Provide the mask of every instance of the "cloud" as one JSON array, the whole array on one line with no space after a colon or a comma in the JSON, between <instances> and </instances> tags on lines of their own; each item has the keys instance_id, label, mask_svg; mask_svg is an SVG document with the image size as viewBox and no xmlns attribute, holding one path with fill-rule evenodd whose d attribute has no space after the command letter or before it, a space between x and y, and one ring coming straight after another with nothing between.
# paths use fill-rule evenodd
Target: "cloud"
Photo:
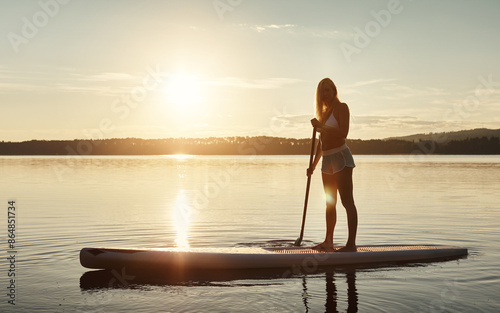
<instances>
[{"instance_id":1,"label":"cloud","mask_svg":"<svg viewBox=\"0 0 500 313\"><path fill-rule=\"evenodd\" d=\"M275 89L280 88L286 85L294 84L303 81L299 79L287 78L279 78L251 79L238 78L234 77L227 77L216 80L203 82L203 84L209 85L222 86L241 88L254 89Z\"/></svg>"},{"instance_id":2,"label":"cloud","mask_svg":"<svg viewBox=\"0 0 500 313\"><path fill-rule=\"evenodd\" d=\"M377 92L377 98L388 100L394 100L398 101L402 99L406 99L420 97L432 97L434 98L428 101L436 101L436 97L450 96L451 93L439 88L431 87L426 87L416 88L397 83L397 79L391 78L386 78L382 79L375 79L356 82L343 86L342 94L360 94L364 93L364 88L376 87L379 92Z\"/></svg>"},{"instance_id":3,"label":"cloud","mask_svg":"<svg viewBox=\"0 0 500 313\"><path fill-rule=\"evenodd\" d=\"M121 72L83 73L79 72L75 69L67 68L61 68L51 73L47 73L32 71L12 71L0 68L0 94L5 94L15 92L44 93L51 92L73 92L84 93L107 94L117 94L123 92L125 87L130 87L135 82L140 80L140 76Z\"/></svg>"},{"instance_id":4,"label":"cloud","mask_svg":"<svg viewBox=\"0 0 500 313\"><path fill-rule=\"evenodd\" d=\"M130 81L136 79L136 77L128 73L108 72L104 72L106 73L102 73L88 76L84 78L86 80L103 82L101 81L121 81L126 80Z\"/></svg>"},{"instance_id":5,"label":"cloud","mask_svg":"<svg viewBox=\"0 0 500 313\"><path fill-rule=\"evenodd\" d=\"M314 116L311 114L289 115L291 114L281 113L283 114L277 114L271 118L270 122L270 126L268 130L267 135L280 137L295 138L304 138L310 136L312 129L310 121Z\"/></svg>"},{"instance_id":6,"label":"cloud","mask_svg":"<svg viewBox=\"0 0 500 313\"><path fill-rule=\"evenodd\" d=\"M363 86L372 85L382 83L395 81L397 79L375 79L371 80L363 81L356 82L352 84L346 85L345 88L351 88Z\"/></svg>"},{"instance_id":7,"label":"cloud","mask_svg":"<svg viewBox=\"0 0 500 313\"><path fill-rule=\"evenodd\" d=\"M447 131L453 131L465 129L472 129L484 126L483 122L469 120L465 121L461 120L457 121L441 120L427 120L412 116L352 116L350 127L351 138L372 139L377 139L415 134L420 133L428 133L432 132L437 133Z\"/></svg>"},{"instance_id":8,"label":"cloud","mask_svg":"<svg viewBox=\"0 0 500 313\"><path fill-rule=\"evenodd\" d=\"M391 83L392 84L387 84L381 87L381 90L387 91L394 96L400 99L405 98L419 97L438 96L446 96L450 95L450 92L445 91L442 89L431 87L425 87L419 89L399 84Z\"/></svg>"},{"instance_id":9,"label":"cloud","mask_svg":"<svg viewBox=\"0 0 500 313\"><path fill-rule=\"evenodd\" d=\"M380 128L417 128L428 127L440 122L420 120L419 118L411 116L351 116L351 127L357 128L361 127Z\"/></svg>"},{"instance_id":10,"label":"cloud","mask_svg":"<svg viewBox=\"0 0 500 313\"><path fill-rule=\"evenodd\" d=\"M246 27L258 32L262 32L270 30L290 30L296 28L297 26L293 24L283 24L279 25L275 24L265 25L251 25L247 26L244 24L241 26Z\"/></svg>"},{"instance_id":11,"label":"cloud","mask_svg":"<svg viewBox=\"0 0 500 313\"><path fill-rule=\"evenodd\" d=\"M52 88L51 82L52 78L45 73L38 72L34 71L23 71L6 69L0 67L0 94L6 94L14 92L45 92L51 88Z\"/></svg>"},{"instance_id":12,"label":"cloud","mask_svg":"<svg viewBox=\"0 0 500 313\"><path fill-rule=\"evenodd\" d=\"M266 25L258 24L251 25L247 24L239 24L236 26L242 29L247 29L261 33L266 31L275 30L284 30L290 33L293 29L297 28L297 25L291 24L270 24Z\"/></svg>"},{"instance_id":13,"label":"cloud","mask_svg":"<svg viewBox=\"0 0 500 313\"><path fill-rule=\"evenodd\" d=\"M274 116L271 120L272 124L280 125L282 127L291 127L289 128L301 127L305 125L311 125L310 121L313 117L313 115L308 115L305 114L301 115L280 115Z\"/></svg>"},{"instance_id":14,"label":"cloud","mask_svg":"<svg viewBox=\"0 0 500 313\"><path fill-rule=\"evenodd\" d=\"M47 90L47 87L45 86L33 84L23 83L4 83L0 82L0 94L5 94L13 92L43 92Z\"/></svg>"},{"instance_id":15,"label":"cloud","mask_svg":"<svg viewBox=\"0 0 500 313\"><path fill-rule=\"evenodd\" d=\"M343 95L358 94L363 93L359 90L362 89L359 87L363 87L370 86L394 81L397 79L374 79L372 80L360 81L343 86L341 92Z\"/></svg>"},{"instance_id":16,"label":"cloud","mask_svg":"<svg viewBox=\"0 0 500 313\"><path fill-rule=\"evenodd\" d=\"M58 84L54 86L58 91L74 93L98 94L103 95L111 95L116 96L124 93L127 89L123 87L119 88L112 87L105 85L76 85Z\"/></svg>"},{"instance_id":17,"label":"cloud","mask_svg":"<svg viewBox=\"0 0 500 313\"><path fill-rule=\"evenodd\" d=\"M265 33L278 32L287 34L292 35L310 37L326 39L331 39L348 38L352 35L349 33L336 30L327 30L301 26L294 24L269 24L265 25L261 24L255 24L251 25L247 24L238 24L237 27L244 30L250 30L259 33Z\"/></svg>"}]
</instances>

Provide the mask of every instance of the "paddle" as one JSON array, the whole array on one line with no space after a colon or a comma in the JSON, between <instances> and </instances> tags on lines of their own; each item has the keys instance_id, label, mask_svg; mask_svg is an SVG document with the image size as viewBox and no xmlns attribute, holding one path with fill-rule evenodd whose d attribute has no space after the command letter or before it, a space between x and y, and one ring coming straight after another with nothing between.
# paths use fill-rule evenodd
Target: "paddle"
<instances>
[{"instance_id":1,"label":"paddle","mask_svg":"<svg viewBox=\"0 0 500 313\"><path fill-rule=\"evenodd\" d=\"M294 244L296 246L300 246L301 242L303 238L306 215L309 193L311 178L312 175L308 175L305 198L303 215L300 235L297 239ZM309 163L309 167L307 168L311 168L313 161L314 150L315 146L316 132L316 126L315 128L314 126L313 131L310 156Z\"/></svg>"}]
</instances>

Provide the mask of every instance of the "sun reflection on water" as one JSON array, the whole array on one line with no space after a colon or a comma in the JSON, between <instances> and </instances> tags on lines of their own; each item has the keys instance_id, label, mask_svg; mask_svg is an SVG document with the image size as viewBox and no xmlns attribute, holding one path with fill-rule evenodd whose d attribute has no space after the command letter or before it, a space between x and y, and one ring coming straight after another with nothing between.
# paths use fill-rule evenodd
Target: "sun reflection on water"
<instances>
[{"instance_id":1,"label":"sun reflection on water","mask_svg":"<svg viewBox=\"0 0 500 313\"><path fill-rule=\"evenodd\" d=\"M164 155L164 157L165 157L178 160L184 160L189 159L195 157L195 155L185 154L174 154L170 155Z\"/></svg>"},{"instance_id":2,"label":"sun reflection on water","mask_svg":"<svg viewBox=\"0 0 500 313\"><path fill-rule=\"evenodd\" d=\"M175 242L177 247L180 248L185 249L189 248L188 234L192 215L191 208L188 202L187 202L184 190L179 190L174 206L172 213L173 215L172 217L174 225L174 229L176 230L176 237Z\"/></svg>"}]
</instances>

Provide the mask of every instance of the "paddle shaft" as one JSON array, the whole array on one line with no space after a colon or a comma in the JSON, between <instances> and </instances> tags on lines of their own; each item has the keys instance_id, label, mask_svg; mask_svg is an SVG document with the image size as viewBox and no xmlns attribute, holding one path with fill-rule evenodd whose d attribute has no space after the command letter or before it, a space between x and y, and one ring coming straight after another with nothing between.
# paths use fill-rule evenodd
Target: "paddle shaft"
<instances>
[{"instance_id":1,"label":"paddle shaft","mask_svg":"<svg viewBox=\"0 0 500 313\"><path fill-rule=\"evenodd\" d=\"M311 178L312 174L308 175L308 179L307 180L305 198L303 214L302 221L301 230L299 238L294 242L296 246L300 245L301 242L303 238L305 223L307 208L309 193ZM312 166L314 153L315 146L316 132L316 126L315 128L314 126L313 131L310 156L309 163L309 170Z\"/></svg>"}]
</instances>

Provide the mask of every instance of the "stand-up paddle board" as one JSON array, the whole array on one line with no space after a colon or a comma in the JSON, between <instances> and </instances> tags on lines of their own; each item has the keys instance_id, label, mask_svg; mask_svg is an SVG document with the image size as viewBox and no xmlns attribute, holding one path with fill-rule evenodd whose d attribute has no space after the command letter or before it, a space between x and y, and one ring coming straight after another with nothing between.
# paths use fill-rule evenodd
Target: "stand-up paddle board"
<instances>
[{"instance_id":1,"label":"stand-up paddle board","mask_svg":"<svg viewBox=\"0 0 500 313\"><path fill-rule=\"evenodd\" d=\"M184 270L188 269L199 270L220 270L279 268L303 266L301 267L367 264L428 261L438 259L456 258L467 255L467 249L453 246L435 245L373 245L369 246L357 246L357 252L325 252L303 247L253 248L249 247L241 248L204 248L183 250L175 249L155 249L145 250L85 248L80 251L80 261L82 266L93 269L119 269L123 267L141 269L156 268L174 270Z\"/></svg>"}]
</instances>

